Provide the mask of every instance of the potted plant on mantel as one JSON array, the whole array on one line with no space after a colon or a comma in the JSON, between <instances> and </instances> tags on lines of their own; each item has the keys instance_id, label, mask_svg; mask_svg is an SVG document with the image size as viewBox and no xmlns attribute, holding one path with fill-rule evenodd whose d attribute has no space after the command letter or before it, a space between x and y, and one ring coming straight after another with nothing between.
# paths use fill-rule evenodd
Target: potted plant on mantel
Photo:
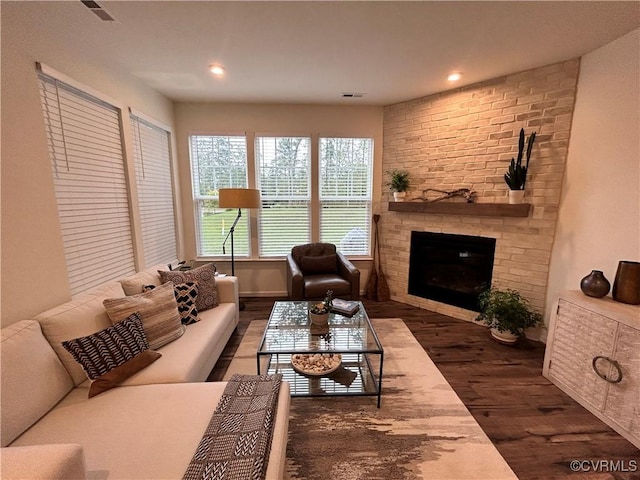
<instances>
[{"instance_id":1,"label":"potted plant on mantel","mask_svg":"<svg viewBox=\"0 0 640 480\"><path fill-rule=\"evenodd\" d=\"M402 170L393 170L390 172L391 178L389 185L390 189L393 193L394 199L395 202L403 201L409 186L409 178L410 174L406 171Z\"/></svg>"},{"instance_id":2,"label":"potted plant on mantel","mask_svg":"<svg viewBox=\"0 0 640 480\"><path fill-rule=\"evenodd\" d=\"M509 204L516 204L522 203L526 181L527 173L532 149L536 136L536 132L533 132L530 136L527 143L526 158L526 165L522 165L522 160L524 151L525 139L524 129L521 128L519 136L519 149L517 159L512 158L508 169L504 175L504 179L509 188Z\"/></svg>"},{"instance_id":3,"label":"potted plant on mantel","mask_svg":"<svg viewBox=\"0 0 640 480\"><path fill-rule=\"evenodd\" d=\"M490 326L492 337L501 343L514 344L520 337L524 336L525 329L535 326L542 321L542 315L532 310L528 300L522 297L516 290L508 289L503 290L495 288L491 288L479 294L480 313L476 319Z\"/></svg>"}]
</instances>

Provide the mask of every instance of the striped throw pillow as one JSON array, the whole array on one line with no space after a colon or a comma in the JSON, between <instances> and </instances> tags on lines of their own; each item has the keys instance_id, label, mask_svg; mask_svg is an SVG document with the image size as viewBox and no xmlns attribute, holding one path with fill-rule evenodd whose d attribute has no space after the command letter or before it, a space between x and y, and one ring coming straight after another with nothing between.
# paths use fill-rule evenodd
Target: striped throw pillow
<instances>
[{"instance_id":1,"label":"striped throw pillow","mask_svg":"<svg viewBox=\"0 0 640 480\"><path fill-rule=\"evenodd\" d=\"M154 350L182 336L186 327L182 325L175 297L172 282L168 282L150 291L135 295L104 300L103 304L112 323L117 323L135 312L139 313L145 334L149 343L150 348Z\"/></svg>"}]
</instances>

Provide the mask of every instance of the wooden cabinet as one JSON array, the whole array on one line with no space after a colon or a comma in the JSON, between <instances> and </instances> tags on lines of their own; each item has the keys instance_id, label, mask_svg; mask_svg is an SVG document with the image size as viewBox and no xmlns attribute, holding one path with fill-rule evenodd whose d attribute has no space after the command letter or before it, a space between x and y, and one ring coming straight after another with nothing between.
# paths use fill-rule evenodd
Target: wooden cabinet
<instances>
[{"instance_id":1,"label":"wooden cabinet","mask_svg":"<svg viewBox=\"0 0 640 480\"><path fill-rule=\"evenodd\" d=\"M561 294L556 302L550 321L543 371L543 375L640 449L640 307L615 302L610 298L596 299L585 295L579 291L568 291Z\"/></svg>"}]
</instances>

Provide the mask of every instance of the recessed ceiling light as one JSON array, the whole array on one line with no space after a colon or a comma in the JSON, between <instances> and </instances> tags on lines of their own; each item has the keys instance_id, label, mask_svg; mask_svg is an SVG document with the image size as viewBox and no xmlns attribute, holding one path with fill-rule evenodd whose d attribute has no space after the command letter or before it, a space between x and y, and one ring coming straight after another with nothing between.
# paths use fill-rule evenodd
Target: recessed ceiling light
<instances>
[{"instance_id":1,"label":"recessed ceiling light","mask_svg":"<svg viewBox=\"0 0 640 480\"><path fill-rule=\"evenodd\" d=\"M462 76L461 73L457 72L453 72L455 73L451 73L447 78L449 81L454 82L460 80L461 76Z\"/></svg>"},{"instance_id":2,"label":"recessed ceiling light","mask_svg":"<svg viewBox=\"0 0 640 480\"><path fill-rule=\"evenodd\" d=\"M210 72L216 75L223 75L225 72L225 68L221 65L217 64L213 64L209 66L209 68Z\"/></svg>"}]
</instances>

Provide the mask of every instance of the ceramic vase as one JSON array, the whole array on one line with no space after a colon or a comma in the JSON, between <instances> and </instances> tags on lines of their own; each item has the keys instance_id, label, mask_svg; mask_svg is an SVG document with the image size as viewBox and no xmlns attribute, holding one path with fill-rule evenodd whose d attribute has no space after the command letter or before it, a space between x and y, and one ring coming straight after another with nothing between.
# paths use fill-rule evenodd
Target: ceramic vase
<instances>
[{"instance_id":1,"label":"ceramic vase","mask_svg":"<svg viewBox=\"0 0 640 480\"><path fill-rule=\"evenodd\" d=\"M406 197L406 192L393 192L394 200L394 201L399 202L403 202L405 197Z\"/></svg>"},{"instance_id":2,"label":"ceramic vase","mask_svg":"<svg viewBox=\"0 0 640 480\"><path fill-rule=\"evenodd\" d=\"M525 192L524 190L509 190L509 204L519 204L523 203L523 199Z\"/></svg>"},{"instance_id":3,"label":"ceramic vase","mask_svg":"<svg viewBox=\"0 0 640 480\"><path fill-rule=\"evenodd\" d=\"M620 261L618 265L613 287L612 295L613 299L619 302L635 305L640 304L640 262L628 261Z\"/></svg>"},{"instance_id":4,"label":"ceramic vase","mask_svg":"<svg viewBox=\"0 0 640 480\"><path fill-rule=\"evenodd\" d=\"M609 292L611 285L609 281L604 276L602 271L597 270L593 270L590 274L581 279L580 288L585 295L597 298L602 298Z\"/></svg>"}]
</instances>

